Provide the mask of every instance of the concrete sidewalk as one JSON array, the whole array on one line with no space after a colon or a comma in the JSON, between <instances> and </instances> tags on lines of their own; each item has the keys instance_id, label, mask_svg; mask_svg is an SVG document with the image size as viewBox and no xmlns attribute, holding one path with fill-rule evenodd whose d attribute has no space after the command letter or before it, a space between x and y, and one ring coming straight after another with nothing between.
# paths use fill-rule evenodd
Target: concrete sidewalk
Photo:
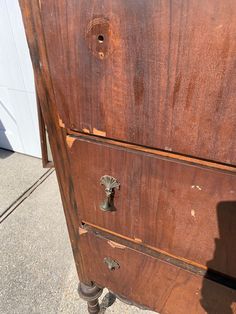
<instances>
[{"instance_id":1,"label":"concrete sidewalk","mask_svg":"<svg viewBox=\"0 0 236 314\"><path fill-rule=\"evenodd\" d=\"M80 300L77 291L78 280L71 250L62 206L54 170L44 170L41 165L41 160L15 153L0 150L0 215L1 219L0 232L0 239L1 243L0 252L0 314L22 314L41 313L45 314L64 313L68 314L87 313L87 307L86 302ZM141 310L135 307L129 306L116 300L114 304L105 310L105 303L101 312L122 314L129 313L143 313L148 314L154 312ZM105 302L104 297L105 291L102 297Z\"/></svg>"}]
</instances>

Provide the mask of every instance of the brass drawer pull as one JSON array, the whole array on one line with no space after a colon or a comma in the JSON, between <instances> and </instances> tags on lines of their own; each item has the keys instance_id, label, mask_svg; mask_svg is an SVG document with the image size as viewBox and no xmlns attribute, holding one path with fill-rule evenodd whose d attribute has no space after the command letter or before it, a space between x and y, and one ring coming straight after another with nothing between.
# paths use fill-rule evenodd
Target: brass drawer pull
<instances>
[{"instance_id":1,"label":"brass drawer pull","mask_svg":"<svg viewBox=\"0 0 236 314\"><path fill-rule=\"evenodd\" d=\"M120 266L118 262L114 260L109 257L105 257L104 259L104 263L107 265L109 270L112 271L113 271L120 268Z\"/></svg>"},{"instance_id":2,"label":"brass drawer pull","mask_svg":"<svg viewBox=\"0 0 236 314\"><path fill-rule=\"evenodd\" d=\"M114 203L114 199L115 189L119 189L120 185L120 183L114 177L107 175L105 175L100 178L100 184L106 187L105 188L106 199L101 203L100 208L101 210L106 211L113 211L115 210Z\"/></svg>"}]
</instances>

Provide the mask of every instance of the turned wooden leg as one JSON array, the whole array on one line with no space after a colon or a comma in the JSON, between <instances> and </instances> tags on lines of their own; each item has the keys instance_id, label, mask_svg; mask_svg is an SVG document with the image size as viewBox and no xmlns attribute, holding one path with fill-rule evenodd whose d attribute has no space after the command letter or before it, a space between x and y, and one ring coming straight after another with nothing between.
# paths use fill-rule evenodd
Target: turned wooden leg
<instances>
[{"instance_id":1,"label":"turned wooden leg","mask_svg":"<svg viewBox=\"0 0 236 314\"><path fill-rule=\"evenodd\" d=\"M103 289L102 289L98 287L94 284L88 285L83 283L79 283L78 290L80 297L86 301L87 301L88 305L88 312L91 314L98 314L100 309L98 298L101 296Z\"/></svg>"}]
</instances>

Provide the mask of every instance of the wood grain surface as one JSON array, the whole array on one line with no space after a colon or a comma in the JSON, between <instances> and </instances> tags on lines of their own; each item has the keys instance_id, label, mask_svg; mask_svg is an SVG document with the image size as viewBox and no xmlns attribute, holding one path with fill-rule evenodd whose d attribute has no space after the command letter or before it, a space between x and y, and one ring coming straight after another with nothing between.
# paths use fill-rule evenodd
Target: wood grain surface
<instances>
[{"instance_id":1,"label":"wood grain surface","mask_svg":"<svg viewBox=\"0 0 236 314\"><path fill-rule=\"evenodd\" d=\"M159 156L134 151L102 143L68 137L67 141L73 172L73 179L77 203L82 220L104 228L151 246L206 266L211 261L211 268L236 278L235 262L236 258L236 206L236 175L208 169L202 169L193 165L164 160ZM110 175L116 178L120 184L120 190L115 192L114 204L117 211L111 212L105 212L100 209L100 205L105 197L104 187L100 186L100 178L105 175Z\"/></svg>"},{"instance_id":2,"label":"wood grain surface","mask_svg":"<svg viewBox=\"0 0 236 314\"><path fill-rule=\"evenodd\" d=\"M166 1L146 0L128 0L124 1L106 0L66 1L40 0L40 9L50 70L57 108L61 118L67 127L75 130L104 135L108 137L207 159L236 164L236 112L235 108L236 94L236 70L235 66L236 46L236 0L197 0Z\"/></svg>"},{"instance_id":3,"label":"wood grain surface","mask_svg":"<svg viewBox=\"0 0 236 314\"><path fill-rule=\"evenodd\" d=\"M80 238L79 244L82 251L84 267L89 277L101 286L106 286L112 291L123 296L141 305L145 305L154 310L162 314L181 314L185 313L198 314L204 313L213 314L229 314L236 313L236 294L235 290L230 289L213 282L205 278L180 269L179 268L146 255L116 243L112 243L107 240L97 237L90 233L84 233ZM105 256L115 261L119 264L120 268L113 271L110 271L104 261Z\"/></svg>"},{"instance_id":4,"label":"wood grain surface","mask_svg":"<svg viewBox=\"0 0 236 314\"><path fill-rule=\"evenodd\" d=\"M40 14L40 2L36 1L20 0L20 5L26 32L27 39L30 50L31 58L33 65L35 78L36 90L38 97L38 102L42 111L43 119L47 128L53 159L58 181L67 224L73 252L79 277L84 283L88 282L86 275L83 271L82 264L80 262L81 256L77 246L79 237L78 226L78 222L79 220L71 174L69 158L66 146L66 138L65 129L59 127L57 109L52 84L52 79L48 66L47 53L44 41L44 36Z\"/></svg>"}]
</instances>

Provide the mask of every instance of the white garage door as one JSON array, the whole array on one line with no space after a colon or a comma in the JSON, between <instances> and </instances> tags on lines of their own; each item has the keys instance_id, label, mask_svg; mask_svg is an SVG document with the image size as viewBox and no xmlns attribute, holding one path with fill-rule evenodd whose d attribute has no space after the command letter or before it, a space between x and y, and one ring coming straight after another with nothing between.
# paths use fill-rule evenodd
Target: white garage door
<instances>
[{"instance_id":1,"label":"white garage door","mask_svg":"<svg viewBox=\"0 0 236 314\"><path fill-rule=\"evenodd\" d=\"M25 36L18 0L0 0L0 147L12 150L18 152L38 157L41 157L39 134L38 129L37 112L34 85L33 75L31 62Z\"/></svg>"}]
</instances>

